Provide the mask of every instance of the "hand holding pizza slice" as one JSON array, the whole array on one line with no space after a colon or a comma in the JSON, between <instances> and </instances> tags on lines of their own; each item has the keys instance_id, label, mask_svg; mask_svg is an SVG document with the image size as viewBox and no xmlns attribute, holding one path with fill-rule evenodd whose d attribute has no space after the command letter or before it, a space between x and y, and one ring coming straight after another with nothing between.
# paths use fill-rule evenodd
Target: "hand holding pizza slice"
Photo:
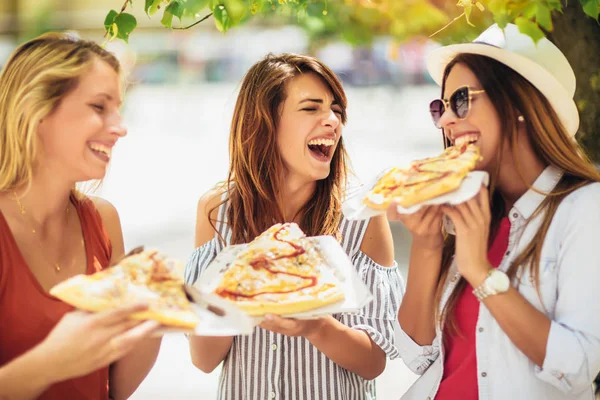
<instances>
[{"instance_id":1,"label":"hand holding pizza slice","mask_svg":"<svg viewBox=\"0 0 600 400\"><path fill-rule=\"evenodd\" d=\"M371 208L379 210L386 210L393 201L403 207L407 208L458 189L469 172L473 171L480 158L479 148L471 143L466 145L448 147L441 155L412 162L410 168L406 169L394 168L384 174L362 200L363 204Z\"/></svg>"},{"instance_id":2,"label":"hand holding pizza slice","mask_svg":"<svg viewBox=\"0 0 600 400\"><path fill-rule=\"evenodd\" d=\"M83 310L97 312L116 308L121 306L142 303L148 304L148 310L131 315L131 319L142 320L155 320L166 326L188 329L192 329L198 324L198 318L192 309L183 289L182 273L179 264L152 250L145 250L127 256L115 265L90 275L77 275L55 286L50 290L50 294L65 302Z\"/></svg>"}]
</instances>

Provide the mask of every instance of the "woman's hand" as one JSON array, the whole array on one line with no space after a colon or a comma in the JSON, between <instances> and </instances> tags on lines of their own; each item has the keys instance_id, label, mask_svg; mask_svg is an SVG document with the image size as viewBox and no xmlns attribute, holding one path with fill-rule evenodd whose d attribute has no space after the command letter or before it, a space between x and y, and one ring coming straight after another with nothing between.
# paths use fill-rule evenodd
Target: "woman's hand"
<instances>
[{"instance_id":1,"label":"woman's hand","mask_svg":"<svg viewBox=\"0 0 600 400\"><path fill-rule=\"evenodd\" d=\"M297 319L285 318L275 315L268 314L259 326L264 329L288 336L300 336L307 337L317 332L321 325L322 319L303 320Z\"/></svg>"},{"instance_id":2,"label":"woman's hand","mask_svg":"<svg viewBox=\"0 0 600 400\"><path fill-rule=\"evenodd\" d=\"M434 250L442 250L444 240L442 232L442 218L443 214L440 206L427 206L412 214L402 214L397 212L397 205L394 201L388 209L387 214L389 221L401 221L410 232L413 238L413 243L417 246Z\"/></svg>"},{"instance_id":3,"label":"woman's hand","mask_svg":"<svg viewBox=\"0 0 600 400\"><path fill-rule=\"evenodd\" d=\"M491 216L489 200L489 193L487 187L482 187L478 195L464 203L454 206L443 206L443 213L449 217L454 225L456 236L456 245L455 258L459 273L474 287L479 286L485 279L490 268L491 268L487 258L489 231Z\"/></svg>"},{"instance_id":4,"label":"woman's hand","mask_svg":"<svg viewBox=\"0 0 600 400\"><path fill-rule=\"evenodd\" d=\"M147 309L147 305L133 305L94 314L81 311L76 311L66 314L39 346L39 350L46 355L54 382L58 382L76 377L85 375L108 365L124 356L141 341L151 335L160 325L155 321L148 321L130 320L130 315Z\"/></svg>"}]
</instances>

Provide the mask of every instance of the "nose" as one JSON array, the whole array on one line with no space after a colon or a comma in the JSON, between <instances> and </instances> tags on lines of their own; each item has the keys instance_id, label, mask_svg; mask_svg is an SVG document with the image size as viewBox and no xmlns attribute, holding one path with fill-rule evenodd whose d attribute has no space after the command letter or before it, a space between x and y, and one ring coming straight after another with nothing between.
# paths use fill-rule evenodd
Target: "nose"
<instances>
[{"instance_id":1,"label":"nose","mask_svg":"<svg viewBox=\"0 0 600 400\"><path fill-rule=\"evenodd\" d=\"M127 129L123 123L123 120L121 115L117 112L110 122L109 125L111 134L117 135L120 138L126 136L128 132Z\"/></svg>"},{"instance_id":2,"label":"nose","mask_svg":"<svg viewBox=\"0 0 600 400\"><path fill-rule=\"evenodd\" d=\"M457 123L458 119L454 112L452 111L450 107L446 107L445 111L444 112L440 118L439 124L442 129L447 132L448 131Z\"/></svg>"},{"instance_id":3,"label":"nose","mask_svg":"<svg viewBox=\"0 0 600 400\"><path fill-rule=\"evenodd\" d=\"M328 114L323 120L322 122L323 126L328 126L332 128L332 129L336 129L339 126L340 122L340 117L332 110L330 110Z\"/></svg>"}]
</instances>

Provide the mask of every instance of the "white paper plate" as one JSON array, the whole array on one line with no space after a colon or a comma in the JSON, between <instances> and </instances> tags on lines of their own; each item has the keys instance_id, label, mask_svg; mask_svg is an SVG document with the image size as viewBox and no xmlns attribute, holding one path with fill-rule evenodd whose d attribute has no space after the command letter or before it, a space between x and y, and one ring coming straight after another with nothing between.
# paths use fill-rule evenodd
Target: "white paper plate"
<instances>
[{"instance_id":1,"label":"white paper plate","mask_svg":"<svg viewBox=\"0 0 600 400\"><path fill-rule=\"evenodd\" d=\"M193 310L199 318L200 321L194 330L171 327L164 327L155 332L153 336L158 336L169 333L181 333L192 334L198 336L233 336L250 334L253 330L256 322L245 313L235 307L229 302L217 296L209 294L201 293L196 289L186 284L185 288L188 294L192 298L191 305Z\"/></svg>"},{"instance_id":2,"label":"white paper plate","mask_svg":"<svg viewBox=\"0 0 600 400\"><path fill-rule=\"evenodd\" d=\"M463 181L458 189L451 192L428 200L416 205L406 208L398 206L398 212L404 214L411 214L421 209L421 207L429 205L450 204L456 205L464 202L475 196L479 192L481 185L489 185L489 176L487 172L483 171L473 171L468 174ZM368 185L364 185L362 189L343 203L342 210L347 219L368 219L374 216L385 214L387 210L379 210L370 208L361 202L367 194L375 185L382 173Z\"/></svg>"},{"instance_id":3,"label":"white paper plate","mask_svg":"<svg viewBox=\"0 0 600 400\"><path fill-rule=\"evenodd\" d=\"M349 258L335 238L328 236L319 236L309 238L317 247L326 264L321 268L331 268L336 276L341 281L345 299L339 302L305 312L283 315L281 317L303 319L310 319L332 314L357 312L372 300L372 295L360 278ZM202 274L194 286L205 298L208 303L212 303L213 299L217 298L235 308L234 304L211 293L221 275L229 266L240 252L246 248L247 244L227 246L220 252ZM253 318L255 325L260 322L263 318Z\"/></svg>"}]
</instances>

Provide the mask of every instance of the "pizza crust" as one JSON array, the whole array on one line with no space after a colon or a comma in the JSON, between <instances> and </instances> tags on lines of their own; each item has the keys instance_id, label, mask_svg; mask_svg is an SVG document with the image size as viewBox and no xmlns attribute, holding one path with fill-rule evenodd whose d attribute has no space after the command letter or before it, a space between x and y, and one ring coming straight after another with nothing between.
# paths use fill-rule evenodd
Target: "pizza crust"
<instances>
[{"instance_id":1,"label":"pizza crust","mask_svg":"<svg viewBox=\"0 0 600 400\"><path fill-rule=\"evenodd\" d=\"M237 255L235 260L219 273L207 290L229 301L252 316L259 316L267 314L291 314L308 311L341 301L345 298L340 282L332 268L326 265L314 243L306 237L295 223L286 223L273 226L247 245L246 249ZM301 247L304 253L289 257Z\"/></svg>"},{"instance_id":2,"label":"pizza crust","mask_svg":"<svg viewBox=\"0 0 600 400\"><path fill-rule=\"evenodd\" d=\"M466 175L476 167L477 162L481 159L478 146L473 145L466 145L459 148L453 147L446 148L440 156L428 158L412 162L410 169L404 170L395 167L382 176L361 202L372 209L381 210L387 210L393 200L403 207L410 207L433 198L449 193L459 188Z\"/></svg>"},{"instance_id":3,"label":"pizza crust","mask_svg":"<svg viewBox=\"0 0 600 400\"><path fill-rule=\"evenodd\" d=\"M77 275L62 282L53 287L49 293L64 302L82 310L93 312L101 312L115 309L119 307L141 303L146 303L150 306L148 310L130 315L131 320L154 320L164 325L189 329L193 329L199 322L198 317L192 309L183 289L183 283L175 279L169 279L162 275L163 281L154 282L150 285L146 284L152 278L147 268L152 268L151 264L144 264L150 257L146 254L133 256L121 262L125 267L119 265L105 269L92 275ZM126 272L133 267L131 273Z\"/></svg>"}]
</instances>

